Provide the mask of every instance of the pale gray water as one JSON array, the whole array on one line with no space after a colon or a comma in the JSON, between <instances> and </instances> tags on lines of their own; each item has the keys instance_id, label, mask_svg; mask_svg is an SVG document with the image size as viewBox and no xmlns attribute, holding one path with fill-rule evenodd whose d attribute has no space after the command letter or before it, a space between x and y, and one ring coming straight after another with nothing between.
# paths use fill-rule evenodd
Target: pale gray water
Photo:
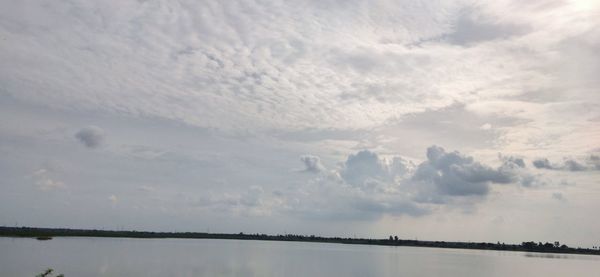
<instances>
[{"instance_id":1,"label":"pale gray water","mask_svg":"<svg viewBox=\"0 0 600 277\"><path fill-rule=\"evenodd\" d=\"M93 238L57 238L47 241L40 241L29 238L0 238L0 276L33 276L49 266L68 277L105 276L287 276L299 276L442 276L446 277L495 276L600 276L600 258L596 256L543 254L512 252L426 248L351 245L310 243L225 240L164 239Z\"/></svg>"}]
</instances>

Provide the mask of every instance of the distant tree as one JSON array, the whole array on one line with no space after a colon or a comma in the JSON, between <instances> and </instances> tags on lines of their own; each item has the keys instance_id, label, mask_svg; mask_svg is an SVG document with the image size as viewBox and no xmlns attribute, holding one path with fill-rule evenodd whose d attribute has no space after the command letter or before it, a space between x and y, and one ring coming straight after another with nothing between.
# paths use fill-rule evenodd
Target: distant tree
<instances>
[{"instance_id":1,"label":"distant tree","mask_svg":"<svg viewBox=\"0 0 600 277\"><path fill-rule=\"evenodd\" d=\"M394 236L394 239L397 243L398 239L399 241L398 236Z\"/></svg>"},{"instance_id":2,"label":"distant tree","mask_svg":"<svg viewBox=\"0 0 600 277\"><path fill-rule=\"evenodd\" d=\"M52 273L55 271L52 268L48 268L43 272L35 276L38 277L53 277ZM63 273L58 275L55 276L57 277L64 277Z\"/></svg>"},{"instance_id":3,"label":"distant tree","mask_svg":"<svg viewBox=\"0 0 600 277\"><path fill-rule=\"evenodd\" d=\"M45 277L50 276L51 273L52 275L53 269L49 268L47 269L43 272L35 276L38 277Z\"/></svg>"},{"instance_id":4,"label":"distant tree","mask_svg":"<svg viewBox=\"0 0 600 277\"><path fill-rule=\"evenodd\" d=\"M390 235L389 238L390 241L393 241L393 236Z\"/></svg>"},{"instance_id":5,"label":"distant tree","mask_svg":"<svg viewBox=\"0 0 600 277\"><path fill-rule=\"evenodd\" d=\"M554 247L558 248L559 246L560 248L560 242L559 241L555 241L554 243Z\"/></svg>"},{"instance_id":6,"label":"distant tree","mask_svg":"<svg viewBox=\"0 0 600 277\"><path fill-rule=\"evenodd\" d=\"M523 248L528 249L533 249L538 245L534 242L533 241L529 242L524 242L521 244Z\"/></svg>"}]
</instances>

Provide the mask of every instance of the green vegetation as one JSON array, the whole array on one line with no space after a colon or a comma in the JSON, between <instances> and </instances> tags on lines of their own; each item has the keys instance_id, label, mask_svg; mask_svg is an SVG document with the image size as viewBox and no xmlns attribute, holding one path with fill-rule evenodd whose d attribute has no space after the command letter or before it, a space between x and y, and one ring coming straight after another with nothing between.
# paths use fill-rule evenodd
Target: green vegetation
<instances>
[{"instance_id":1,"label":"green vegetation","mask_svg":"<svg viewBox=\"0 0 600 277\"><path fill-rule=\"evenodd\" d=\"M226 239L249 240L284 241L295 241L310 242L356 244L375 245L398 246L432 247L510 251L518 251L552 253L579 254L600 255L600 249L578 248L572 248L558 242L551 243L533 242L524 242L520 244L515 244L476 242L457 242L435 241L406 240L398 238L398 236L391 236L387 239L346 238L338 237L330 237L294 235L290 234L284 235L250 234L239 233L237 234L227 234L196 232L156 232L134 231L120 231L50 228L14 227L0 227L0 236L25 237L37 238L42 237L48 238L61 236L70 237L114 237L137 238L179 238L202 239Z\"/></svg>"}]
</instances>

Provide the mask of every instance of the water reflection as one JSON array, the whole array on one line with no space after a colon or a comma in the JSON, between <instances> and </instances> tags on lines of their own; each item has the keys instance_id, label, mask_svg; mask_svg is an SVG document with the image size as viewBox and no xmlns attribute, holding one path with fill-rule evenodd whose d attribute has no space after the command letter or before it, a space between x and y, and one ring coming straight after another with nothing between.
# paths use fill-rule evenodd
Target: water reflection
<instances>
[{"instance_id":1,"label":"water reflection","mask_svg":"<svg viewBox=\"0 0 600 277\"><path fill-rule=\"evenodd\" d=\"M571 254L551 253L547 253L529 252L525 252L524 256L530 258L537 258L558 259L571 259L588 260L592 260L600 262L600 256L587 255L577 254Z\"/></svg>"},{"instance_id":2,"label":"water reflection","mask_svg":"<svg viewBox=\"0 0 600 277\"><path fill-rule=\"evenodd\" d=\"M525 255L527 257L542 258L561 259L566 259L570 258L569 255L564 254L546 253L527 252Z\"/></svg>"},{"instance_id":3,"label":"water reflection","mask_svg":"<svg viewBox=\"0 0 600 277\"><path fill-rule=\"evenodd\" d=\"M448 277L491 276L586 276L600 271L600 260L596 257L575 255L448 249L329 244L314 243L223 240L165 239L87 238L57 238L47 241L13 238L0 238L0 276L32 276L50 266L67 277L84 276L295 276L442 276Z\"/></svg>"}]
</instances>

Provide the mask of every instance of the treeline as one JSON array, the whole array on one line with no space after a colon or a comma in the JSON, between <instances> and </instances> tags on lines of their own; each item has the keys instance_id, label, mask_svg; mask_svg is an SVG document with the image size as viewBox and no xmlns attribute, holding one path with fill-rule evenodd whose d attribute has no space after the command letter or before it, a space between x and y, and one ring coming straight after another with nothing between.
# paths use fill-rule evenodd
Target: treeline
<instances>
[{"instance_id":1,"label":"treeline","mask_svg":"<svg viewBox=\"0 0 600 277\"><path fill-rule=\"evenodd\" d=\"M521 244L515 244L476 242L457 242L435 241L408 240L400 239L396 236L391 236L387 239L376 239L354 238L310 236L288 234L284 235L250 234L241 233L233 234L227 234L200 232L157 232L135 231L121 231L78 229L54 228L12 227L0 227L0 236L11 237L31 237L35 238L68 237L112 237L135 238L179 238L202 239L226 239L249 240L284 241L318 242L329 243L357 244L374 245L451 248L490 250L513 251L519 251L551 253L586 254L600 255L600 249L578 248L572 248L558 242L551 243L533 242L524 242Z\"/></svg>"}]
</instances>

